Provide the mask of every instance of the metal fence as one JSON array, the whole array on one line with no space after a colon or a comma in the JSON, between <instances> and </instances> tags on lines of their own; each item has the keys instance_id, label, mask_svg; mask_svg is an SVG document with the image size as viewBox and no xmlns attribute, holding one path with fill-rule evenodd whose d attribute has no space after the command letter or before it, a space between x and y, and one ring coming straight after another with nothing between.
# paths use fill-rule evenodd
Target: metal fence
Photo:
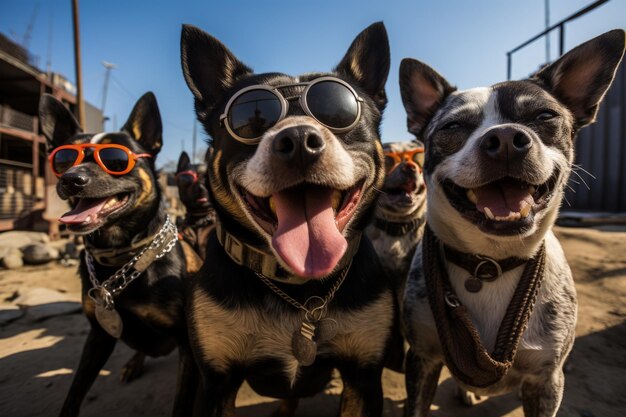
<instances>
[{"instance_id":1,"label":"metal fence","mask_svg":"<svg viewBox=\"0 0 626 417\"><path fill-rule=\"evenodd\" d=\"M607 212L626 212L626 133L626 67L623 62L616 74L615 79L602 104L595 124L582 129L576 141L576 157L575 162L577 166L569 181L570 188L566 194L566 200L563 205L563 210L577 210Z\"/></svg>"},{"instance_id":2,"label":"metal fence","mask_svg":"<svg viewBox=\"0 0 626 417\"><path fill-rule=\"evenodd\" d=\"M33 181L37 181L32 175L32 168L16 166L17 165L12 163L0 162L0 220L14 219L32 210L34 204L37 198L33 193Z\"/></svg>"}]
</instances>

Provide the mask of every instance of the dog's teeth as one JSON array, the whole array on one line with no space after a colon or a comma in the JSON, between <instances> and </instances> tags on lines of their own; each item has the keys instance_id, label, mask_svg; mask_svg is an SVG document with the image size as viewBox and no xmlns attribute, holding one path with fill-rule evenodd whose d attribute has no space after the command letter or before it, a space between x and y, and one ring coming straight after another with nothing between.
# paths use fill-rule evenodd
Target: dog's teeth
<instances>
[{"instance_id":1,"label":"dog's teeth","mask_svg":"<svg viewBox=\"0 0 626 417\"><path fill-rule=\"evenodd\" d=\"M476 194L472 191L474 190L469 189L466 194L467 197L469 201L470 201L474 204L476 204L478 200Z\"/></svg>"},{"instance_id":2,"label":"dog's teeth","mask_svg":"<svg viewBox=\"0 0 626 417\"><path fill-rule=\"evenodd\" d=\"M536 187L531 185L530 185L527 190L528 190L529 194L533 195L536 191Z\"/></svg>"},{"instance_id":3,"label":"dog's teeth","mask_svg":"<svg viewBox=\"0 0 626 417\"><path fill-rule=\"evenodd\" d=\"M110 208L118 202L118 200L116 196L112 197L108 200L107 201L103 208L106 209Z\"/></svg>"},{"instance_id":4,"label":"dog's teeth","mask_svg":"<svg viewBox=\"0 0 626 417\"><path fill-rule=\"evenodd\" d=\"M276 215L276 210L275 203L273 197L270 197L269 200L269 206L271 211L273 215Z\"/></svg>"},{"instance_id":5,"label":"dog's teeth","mask_svg":"<svg viewBox=\"0 0 626 417\"><path fill-rule=\"evenodd\" d=\"M529 214L531 209L531 205L527 203L525 203L521 209L519 213L520 214L520 218L526 218Z\"/></svg>"},{"instance_id":6,"label":"dog's teeth","mask_svg":"<svg viewBox=\"0 0 626 417\"><path fill-rule=\"evenodd\" d=\"M495 217L489 208L490 207L484 207L484 213L486 214L487 218L494 220L495 218Z\"/></svg>"},{"instance_id":7,"label":"dog's teeth","mask_svg":"<svg viewBox=\"0 0 626 417\"><path fill-rule=\"evenodd\" d=\"M88 223L92 221L92 217L93 216L89 215L85 218L85 221L84 222Z\"/></svg>"},{"instance_id":8,"label":"dog's teeth","mask_svg":"<svg viewBox=\"0 0 626 417\"><path fill-rule=\"evenodd\" d=\"M496 216L495 219L497 221L519 221L522 217L520 213L521 212L508 212L510 213L506 216Z\"/></svg>"},{"instance_id":9,"label":"dog's teeth","mask_svg":"<svg viewBox=\"0 0 626 417\"><path fill-rule=\"evenodd\" d=\"M341 192L337 190L334 190L331 197L331 201L332 207L335 211L338 210L339 206L341 202Z\"/></svg>"}]
</instances>

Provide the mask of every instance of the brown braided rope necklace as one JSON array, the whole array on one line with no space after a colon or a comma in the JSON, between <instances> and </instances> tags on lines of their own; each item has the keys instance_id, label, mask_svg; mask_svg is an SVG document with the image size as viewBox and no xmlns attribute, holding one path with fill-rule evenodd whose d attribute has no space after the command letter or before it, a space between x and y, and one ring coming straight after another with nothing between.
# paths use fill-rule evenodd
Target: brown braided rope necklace
<instances>
[{"instance_id":1,"label":"brown braided rope necklace","mask_svg":"<svg viewBox=\"0 0 626 417\"><path fill-rule=\"evenodd\" d=\"M543 243L533 258L529 259L513 295L499 329L494 350L490 355L482 343L480 336L472 322L466 307L460 303L450 283L440 251L440 243L427 224L425 230L423 244L423 262L429 302L435 321L437 330L444 354L446 365L458 380L471 386L483 388L493 385L502 379L512 366L519 342L527 326L545 271L545 243Z\"/></svg>"}]
</instances>

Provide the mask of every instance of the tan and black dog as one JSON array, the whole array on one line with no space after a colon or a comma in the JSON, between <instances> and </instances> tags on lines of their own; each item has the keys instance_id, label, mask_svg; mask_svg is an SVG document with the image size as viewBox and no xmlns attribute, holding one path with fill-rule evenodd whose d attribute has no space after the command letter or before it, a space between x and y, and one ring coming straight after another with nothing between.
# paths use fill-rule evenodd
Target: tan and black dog
<instances>
[{"instance_id":1,"label":"tan and black dog","mask_svg":"<svg viewBox=\"0 0 626 417\"><path fill-rule=\"evenodd\" d=\"M383 24L377 23L360 33L334 71L293 76L279 73L255 74L232 54L221 42L195 27L183 26L181 48L184 77L194 96L197 115L211 139L212 152L207 154L209 187L218 221L216 231L209 239L205 264L190 290L187 306L191 344L203 377L209 412L218 416L233 415L236 394L244 379L261 395L285 399L294 406L300 397L313 395L323 390L334 368L339 370L344 383L341 416L382 416L381 374L394 320L394 302L391 282L385 277L374 250L362 231L373 213L375 197L384 180L383 154L378 131L386 101L384 86L390 63L388 40Z\"/></svg>"},{"instance_id":2,"label":"tan and black dog","mask_svg":"<svg viewBox=\"0 0 626 417\"><path fill-rule=\"evenodd\" d=\"M392 280L397 299L400 299L403 292L412 257L418 244L421 240L424 228L426 208L426 190L422 172L424 161L424 148L422 143L418 141L383 143L386 176L377 205L374 217L365 231L372 244L387 275ZM398 328L395 332L386 367L402 373L404 365L404 341Z\"/></svg>"},{"instance_id":3,"label":"tan and black dog","mask_svg":"<svg viewBox=\"0 0 626 417\"><path fill-rule=\"evenodd\" d=\"M378 200L374 218L371 223L366 229L366 234L370 239L386 271L399 288L403 288L410 265L413 254L422 236L426 210L426 189L422 173L424 162L424 148L422 143L418 141L402 142L384 143L385 164L386 176L381 195Z\"/></svg>"},{"instance_id":4,"label":"tan and black dog","mask_svg":"<svg viewBox=\"0 0 626 417\"><path fill-rule=\"evenodd\" d=\"M424 141L426 149L425 177L428 197L427 226L409 273L403 304L403 320L406 338L410 345L406 360L407 416L428 416L441 368L445 364L461 386L466 400L473 394L490 396L520 389L525 417L551 417L556 415L564 390L563 365L574 343L577 308L576 293L570 269L552 227L557 216L574 157L574 140L580 128L593 122L599 105L624 54L625 36L624 30L614 30L582 44L526 80L499 83L489 87L458 91L429 66L412 59L403 60L400 70L400 87L408 118L409 130Z\"/></svg>"},{"instance_id":5,"label":"tan and black dog","mask_svg":"<svg viewBox=\"0 0 626 417\"><path fill-rule=\"evenodd\" d=\"M178 385L173 415L191 416L196 384L196 368L189 351L185 324L183 290L187 267L175 226L169 221L156 179L155 159L162 146L162 124L156 100L151 92L139 99L121 131L95 134L83 133L74 117L62 103L51 96L45 94L40 105L42 130L47 139L52 170L58 176L57 193L73 208L59 219L70 232L83 235L86 249L81 253L80 276L82 283L82 306L91 326L76 373L60 415L77 417L83 399L112 352L118 339L138 352L123 371L122 380L129 380L137 376L141 369L145 355L154 356L167 355L179 346L179 377L190 385Z\"/></svg>"},{"instance_id":6,"label":"tan and black dog","mask_svg":"<svg viewBox=\"0 0 626 417\"><path fill-rule=\"evenodd\" d=\"M189 243L200 257L204 260L206 249L206 245L209 236L215 225L215 212L212 207L209 198L209 194L205 183L206 171L206 164L192 164L190 158L184 150L180 155L175 176L180 199L186 210L186 214L179 229L180 235L185 242Z\"/></svg>"}]
</instances>

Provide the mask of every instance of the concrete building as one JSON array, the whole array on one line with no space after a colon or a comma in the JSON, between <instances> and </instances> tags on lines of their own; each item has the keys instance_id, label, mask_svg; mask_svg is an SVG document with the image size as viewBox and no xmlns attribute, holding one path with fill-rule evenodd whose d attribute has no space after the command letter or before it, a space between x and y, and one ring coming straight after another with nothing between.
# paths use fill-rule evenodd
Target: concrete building
<instances>
[{"instance_id":1,"label":"concrete building","mask_svg":"<svg viewBox=\"0 0 626 417\"><path fill-rule=\"evenodd\" d=\"M43 72L34 65L36 59L28 51L0 33L0 231L16 228L32 229L49 232L53 235L58 234L56 220L49 217L64 208L53 190L57 179L48 169L45 139L41 134L38 116L38 107L41 96L45 93L51 94L66 104L74 112L76 104L76 87L60 74ZM100 110L85 102L86 122L85 131L101 131L103 127L103 116Z\"/></svg>"}]
</instances>

